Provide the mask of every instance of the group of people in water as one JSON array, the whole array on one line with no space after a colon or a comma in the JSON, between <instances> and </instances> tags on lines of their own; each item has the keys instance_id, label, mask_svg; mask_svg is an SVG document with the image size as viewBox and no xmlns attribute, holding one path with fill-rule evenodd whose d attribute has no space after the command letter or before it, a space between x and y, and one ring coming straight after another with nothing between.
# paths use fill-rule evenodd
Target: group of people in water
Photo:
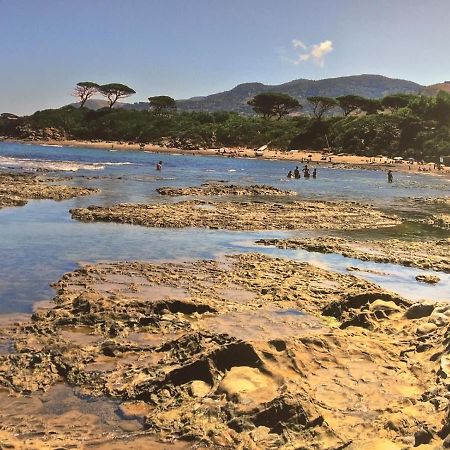
<instances>
[{"instance_id":1,"label":"group of people in water","mask_svg":"<svg viewBox=\"0 0 450 450\"><path fill-rule=\"evenodd\" d=\"M311 172L307 165L306 164L302 170L303 174L304 179L305 178L309 178L312 176L313 179L317 178L317 170L315 167L312 171L312 174ZM297 165L293 172L291 169L286 176L289 178L301 179L301 174L298 166Z\"/></svg>"}]
</instances>

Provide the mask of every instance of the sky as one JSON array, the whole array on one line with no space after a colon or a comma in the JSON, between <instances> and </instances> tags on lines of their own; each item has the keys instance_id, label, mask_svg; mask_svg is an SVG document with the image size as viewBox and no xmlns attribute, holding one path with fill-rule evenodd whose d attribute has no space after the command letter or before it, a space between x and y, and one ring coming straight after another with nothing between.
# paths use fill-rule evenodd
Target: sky
<instances>
[{"instance_id":1,"label":"sky","mask_svg":"<svg viewBox=\"0 0 450 450\"><path fill-rule=\"evenodd\" d=\"M450 80L450 0L145 0L0 0L0 112L27 114L47 108L59 107L75 100L70 95L78 81L94 81L100 84L115 82L127 84L137 92L128 101L146 101L149 96L168 95L178 99L210 94L230 89L240 83L257 81L268 84L280 84L297 78L318 79L358 74L377 74L414 81L426 85Z\"/></svg>"}]
</instances>

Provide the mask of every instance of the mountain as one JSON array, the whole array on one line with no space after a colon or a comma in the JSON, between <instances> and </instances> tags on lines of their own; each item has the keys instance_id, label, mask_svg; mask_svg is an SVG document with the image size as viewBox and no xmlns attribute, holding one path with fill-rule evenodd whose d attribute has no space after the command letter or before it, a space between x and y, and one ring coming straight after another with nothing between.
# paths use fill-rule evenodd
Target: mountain
<instances>
[{"instance_id":1,"label":"mountain","mask_svg":"<svg viewBox=\"0 0 450 450\"><path fill-rule=\"evenodd\" d=\"M177 108L181 111L206 111L210 112L223 110L249 114L253 112L251 107L247 105L247 101L259 93L268 92L278 92L287 94L298 99L301 103L306 104L306 96L323 96L336 97L351 94L358 95L369 98L381 98L389 94L402 93L420 93L425 87L410 81L390 78L379 75L357 75L317 80L300 79L277 85L267 85L257 82L240 84L230 90L202 97L194 97L189 99L177 101ZM129 109L148 110L148 102L139 102L134 104L126 103L119 103L114 106ZM97 109L107 105L105 101L93 99L87 101L85 106L92 109Z\"/></svg>"},{"instance_id":2,"label":"mountain","mask_svg":"<svg viewBox=\"0 0 450 450\"><path fill-rule=\"evenodd\" d=\"M301 103L306 104L306 97L313 96L323 96L336 97L349 94L358 95L369 98L381 98L387 95L397 93L419 93L424 87L411 81L387 78L379 75L358 75L344 77L315 80L300 79L277 85L265 85L261 83L249 83L241 84L228 91L200 98L177 101L177 105L180 110L208 111L227 110L250 114L253 110L247 105L247 101L259 93L266 92L278 92L287 94L298 99Z\"/></svg>"},{"instance_id":3,"label":"mountain","mask_svg":"<svg viewBox=\"0 0 450 450\"><path fill-rule=\"evenodd\" d=\"M424 88L421 92L422 95L431 96L438 95L436 94L440 91L446 91L444 92L450 93L450 81L444 81L446 82L431 85Z\"/></svg>"}]
</instances>

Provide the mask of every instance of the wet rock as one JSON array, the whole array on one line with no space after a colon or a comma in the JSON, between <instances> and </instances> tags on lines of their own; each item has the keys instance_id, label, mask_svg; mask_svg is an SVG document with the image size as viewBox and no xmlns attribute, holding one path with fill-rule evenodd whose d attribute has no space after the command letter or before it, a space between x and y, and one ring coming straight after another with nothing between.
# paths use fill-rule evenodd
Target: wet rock
<instances>
[{"instance_id":1,"label":"wet rock","mask_svg":"<svg viewBox=\"0 0 450 450\"><path fill-rule=\"evenodd\" d=\"M421 274L422 275L417 275L415 278L417 281L426 283L431 284L435 284L439 282L440 280L440 278L439 277L435 275L431 275Z\"/></svg>"},{"instance_id":2,"label":"wet rock","mask_svg":"<svg viewBox=\"0 0 450 450\"><path fill-rule=\"evenodd\" d=\"M396 216L388 216L366 205L349 202L294 201L289 203L249 202L228 202L191 200L165 204L120 204L109 207L93 206L86 208L77 208L70 211L73 218L87 222L97 221L127 223L151 227L176 228L192 227L201 228L240 230L329 229L353 229L394 226L401 222Z\"/></svg>"},{"instance_id":3,"label":"wet rock","mask_svg":"<svg viewBox=\"0 0 450 450\"><path fill-rule=\"evenodd\" d=\"M431 432L427 430L423 429L422 429L415 432L414 437L415 440L414 445L416 447L421 445L430 443L433 437Z\"/></svg>"},{"instance_id":4,"label":"wet rock","mask_svg":"<svg viewBox=\"0 0 450 450\"><path fill-rule=\"evenodd\" d=\"M435 305L433 304L421 303L417 303L408 308L405 313L405 317L408 319L419 319L425 317L427 317L431 315L435 307Z\"/></svg>"},{"instance_id":5,"label":"wet rock","mask_svg":"<svg viewBox=\"0 0 450 450\"><path fill-rule=\"evenodd\" d=\"M158 193L162 195L177 196L195 195L208 196L275 196L296 195L296 191L284 191L274 187L266 185L251 185L247 186L243 185L234 185L218 183L206 183L198 187L188 187L184 188L172 187L162 187L156 189Z\"/></svg>"},{"instance_id":6,"label":"wet rock","mask_svg":"<svg viewBox=\"0 0 450 450\"><path fill-rule=\"evenodd\" d=\"M433 240L412 242L395 239L379 240L352 240L335 237L324 237L318 238L294 239L262 239L257 241L258 244L276 246L280 248L295 249L299 248L322 253L338 253L346 257L367 261L397 264L409 267L417 267L423 269L431 269L450 273L450 239ZM348 271L361 271L359 267L349 266Z\"/></svg>"},{"instance_id":7,"label":"wet rock","mask_svg":"<svg viewBox=\"0 0 450 450\"><path fill-rule=\"evenodd\" d=\"M130 262L87 265L62 277L56 285L55 306L42 312L32 321L16 325L4 335L15 344L11 352L0 356L0 386L20 395L47 390L58 382L65 381L76 387L84 398L113 398L116 416L128 419L126 424L116 426L120 433L133 433L146 426L146 433L157 433L164 440L190 440L193 446L259 449L290 448L375 448L383 443L387 449L391 443L387 437L407 448L414 446L416 431L446 428L448 400L446 357L449 343L447 329L428 321L429 317L417 321L405 320L404 311L411 310L411 302L351 275L334 273L308 264L254 253L227 257L224 261L192 261L184 263L154 263ZM230 288L250 293L245 302L229 301L224 295ZM446 305L436 304L428 314L447 316L450 310ZM27 425L20 419L7 428L20 435ZM256 332L234 336L239 322L247 329L256 328ZM0 406L1 425L11 414ZM233 320L227 327L218 326L227 317ZM170 288L168 297L154 294L163 292L163 287ZM112 427L108 432L112 440L118 436ZM82 442L90 442L99 436L89 435ZM322 311L331 314L333 319L322 317ZM46 429L40 424L34 431Z\"/></svg>"},{"instance_id":8,"label":"wet rock","mask_svg":"<svg viewBox=\"0 0 450 450\"><path fill-rule=\"evenodd\" d=\"M50 181L58 181L54 179L48 179L32 174L20 174L16 173L0 172L0 208L10 206L22 206L26 204L29 199L43 199L64 200L80 196L86 196L99 191L95 189L75 187L54 184L50 184Z\"/></svg>"},{"instance_id":9,"label":"wet rock","mask_svg":"<svg viewBox=\"0 0 450 450\"><path fill-rule=\"evenodd\" d=\"M136 401L134 402L125 402L120 404L118 409L118 413L119 413L121 417L127 420L142 420L151 412L151 408L149 404L141 401Z\"/></svg>"}]
</instances>

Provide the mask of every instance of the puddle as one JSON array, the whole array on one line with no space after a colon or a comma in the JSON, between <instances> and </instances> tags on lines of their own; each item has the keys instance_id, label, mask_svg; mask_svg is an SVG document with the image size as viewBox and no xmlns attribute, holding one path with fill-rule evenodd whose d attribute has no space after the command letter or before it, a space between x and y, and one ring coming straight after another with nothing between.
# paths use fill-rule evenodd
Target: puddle
<instances>
[{"instance_id":1,"label":"puddle","mask_svg":"<svg viewBox=\"0 0 450 450\"><path fill-rule=\"evenodd\" d=\"M91 334L94 330L90 327L86 326L81 326L77 327L73 326L68 326L66 327L61 327L60 334L64 339L69 341L80 346L88 346L98 342L104 339L100 336Z\"/></svg>"},{"instance_id":2,"label":"puddle","mask_svg":"<svg viewBox=\"0 0 450 450\"><path fill-rule=\"evenodd\" d=\"M0 356L5 355L11 354L14 350L14 345L13 341L9 338L1 336L0 337Z\"/></svg>"},{"instance_id":3,"label":"puddle","mask_svg":"<svg viewBox=\"0 0 450 450\"><path fill-rule=\"evenodd\" d=\"M287 310L276 311L275 314L285 316L285 315L290 316L290 315L299 316L306 316L306 313L303 312L299 310L293 309L285 309Z\"/></svg>"},{"instance_id":4,"label":"puddle","mask_svg":"<svg viewBox=\"0 0 450 450\"><path fill-rule=\"evenodd\" d=\"M219 289L218 292L219 295L226 300L232 301L241 304L246 304L251 303L257 298L257 294L253 292L245 290L245 289L238 286L230 288L224 289Z\"/></svg>"},{"instance_id":5,"label":"puddle","mask_svg":"<svg viewBox=\"0 0 450 450\"><path fill-rule=\"evenodd\" d=\"M315 316L307 314L295 309L277 310L274 309L270 310L260 309L250 312L233 312L203 319L198 324L199 327L207 329L216 333L224 333L239 339L250 341L268 340L283 337L290 337L299 336L312 333L321 333L326 332L328 328L325 323Z\"/></svg>"},{"instance_id":6,"label":"puddle","mask_svg":"<svg viewBox=\"0 0 450 450\"><path fill-rule=\"evenodd\" d=\"M162 334L158 333L136 332L130 332L126 340L134 342L140 345L152 346L156 347L160 345L169 341L177 339L183 335L183 333L174 333Z\"/></svg>"}]
</instances>

